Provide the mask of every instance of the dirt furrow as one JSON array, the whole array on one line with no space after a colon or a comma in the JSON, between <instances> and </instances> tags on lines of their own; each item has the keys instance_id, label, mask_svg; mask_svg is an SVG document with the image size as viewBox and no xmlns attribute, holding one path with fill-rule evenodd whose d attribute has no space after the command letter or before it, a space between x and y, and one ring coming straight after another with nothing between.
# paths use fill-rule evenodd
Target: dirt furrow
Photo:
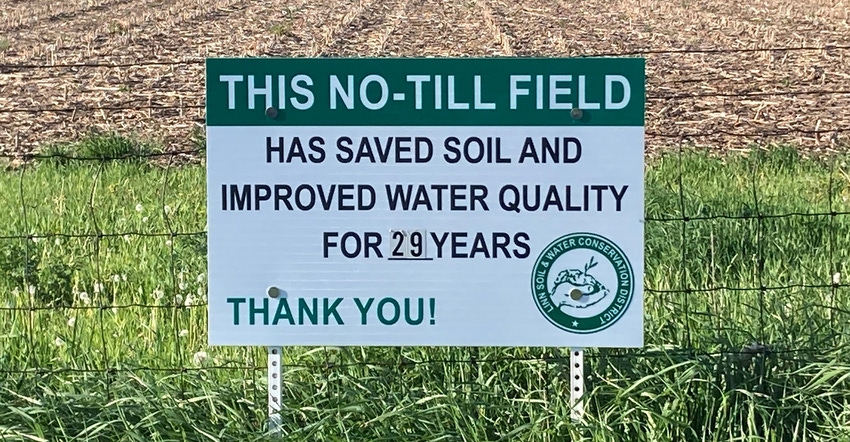
<instances>
[{"instance_id":1,"label":"dirt furrow","mask_svg":"<svg viewBox=\"0 0 850 442\"><path fill-rule=\"evenodd\" d=\"M850 118L836 111L850 102L848 94L829 94L828 91L847 91L850 87L850 77L845 74L850 68L850 51L840 50L819 51L738 52L707 54L656 54L647 56L648 95L660 97L677 95L685 97L650 100L647 104L647 131L666 135L711 134L697 136L690 141L720 149L743 148L753 142L781 142L800 143L816 148L826 146L830 134L808 135L795 132L763 139L730 135L734 133L783 133L791 130L814 131L839 131L850 127ZM808 33L804 11L808 6L800 4L793 15L782 16L783 2L770 0L746 4L722 0L689 4L687 13L647 7L643 1L628 1L617 4L621 11L635 10L636 22L645 28L644 35L652 35L655 44L663 48L681 35L689 36L680 48L717 48L740 49L779 47L816 46L830 42L843 42L843 33L835 30L847 26L838 20L830 25L817 25L819 36L833 34L833 38L823 39ZM800 95L745 96L749 93L808 91L828 92ZM668 144L667 137L649 137L649 146Z\"/></svg>"},{"instance_id":2,"label":"dirt furrow","mask_svg":"<svg viewBox=\"0 0 850 442\"><path fill-rule=\"evenodd\" d=\"M761 47L789 45L800 45L815 46L831 44L844 45L850 43L850 8L842 1L819 2L815 1L795 2L776 0L761 0L746 2L727 0L699 0L689 5L703 35L715 42L733 46L744 42Z\"/></svg>"},{"instance_id":3,"label":"dirt furrow","mask_svg":"<svg viewBox=\"0 0 850 442\"><path fill-rule=\"evenodd\" d=\"M388 36L397 29L399 23L405 16L410 0L387 0L371 4L336 37L336 41L325 50L322 55L335 57L350 56L374 56L382 53Z\"/></svg>"},{"instance_id":4,"label":"dirt furrow","mask_svg":"<svg viewBox=\"0 0 850 442\"><path fill-rule=\"evenodd\" d=\"M61 90L45 85L24 84L16 87L23 93L34 91L30 95L34 101L29 107L51 109L44 112L4 112L9 109L20 109L21 106L12 107L4 103L0 107L0 152L9 151L15 146L26 151L38 150L42 144L77 139L90 130L116 131L128 135L137 135L144 139L161 141L168 149L186 149L196 123L203 123L203 93L197 93L198 87L189 84L203 78L203 66L167 68L136 68L123 72L116 70L97 70L86 76L90 79L86 84L68 79L63 83L69 91L67 95ZM55 112L56 108L65 109L77 109L70 112ZM110 107L124 107L121 111Z\"/></svg>"},{"instance_id":5,"label":"dirt furrow","mask_svg":"<svg viewBox=\"0 0 850 442\"><path fill-rule=\"evenodd\" d=\"M737 137L722 132L756 133L761 132L785 132L790 129L813 130L838 130L850 126L850 119L835 111L845 103L850 106L850 94L813 94L797 96L734 96L740 94L785 91L850 91L850 51L835 49L829 51L697 53L646 54L647 86L647 133L666 136L648 135L648 148L653 149L666 146L670 140L667 136L714 133L711 137L698 137L694 141L742 148L754 140L750 137ZM528 0L518 3L491 0L496 21L512 36L517 55L576 56L625 53L646 50L659 51L704 48L748 48L763 47L765 43L797 46L816 41L811 38L799 38L794 28L783 29L776 24L744 26L745 19L720 21L720 16L695 11L689 4L646 2L639 0L613 3L594 0L582 2ZM799 134L790 134L781 138L801 142ZM822 28L828 33L844 25L839 24ZM799 118L800 108L807 108L808 118ZM801 140L817 146L817 138ZM709 16L704 20L695 20L694 16Z\"/></svg>"},{"instance_id":6,"label":"dirt furrow","mask_svg":"<svg viewBox=\"0 0 850 442\"><path fill-rule=\"evenodd\" d=\"M352 38L366 30L373 30L378 27L379 22L384 20L388 11L386 0L365 0L360 2L351 9L337 22L329 24L323 32L321 43L311 52L310 56L326 57L340 55L340 49L346 46Z\"/></svg>"},{"instance_id":7,"label":"dirt furrow","mask_svg":"<svg viewBox=\"0 0 850 442\"><path fill-rule=\"evenodd\" d=\"M204 91L204 69L202 64L179 64L171 66L138 66L126 68L58 68L38 71L39 76L32 76L28 71L0 74L0 109L43 108L78 109L74 112L18 113L0 112L0 151L10 151L17 145L19 149L33 150L45 142L77 138L91 128L112 129L160 140L170 149L182 149L189 145L192 132L203 119ZM322 35L315 32L347 14L343 8L336 8L336 13L328 13L333 2L301 1L286 8L270 3L241 5L235 0L230 3L219 2L215 8L200 7L192 11L175 9L160 10L158 19L141 21L128 30L133 36L123 45L107 43L92 49L98 53L96 59L106 63L120 63L129 60L167 60L197 59L209 56L307 55L322 42ZM199 22L207 23L209 28L186 25ZM98 110L98 108L125 107L120 110Z\"/></svg>"},{"instance_id":8,"label":"dirt furrow","mask_svg":"<svg viewBox=\"0 0 850 442\"><path fill-rule=\"evenodd\" d=\"M130 3L138 0L107 0L103 1L88 1L84 4L69 2L56 2L37 4L33 4L26 2L22 2L20 7L6 8L0 12L0 34L14 38L16 32L38 26L46 22L55 24L79 19L88 14L95 14L101 12L106 12L110 8Z\"/></svg>"},{"instance_id":9,"label":"dirt furrow","mask_svg":"<svg viewBox=\"0 0 850 442\"><path fill-rule=\"evenodd\" d=\"M504 25L496 19L488 3L488 0L475 0L475 2L480 8L482 19L492 34L495 41L498 42L501 47L502 55L509 56L514 56L515 54L513 46L513 38L506 34L506 29Z\"/></svg>"},{"instance_id":10,"label":"dirt furrow","mask_svg":"<svg viewBox=\"0 0 850 442\"><path fill-rule=\"evenodd\" d=\"M482 10L475 2L453 1L446 0L434 1L413 0L406 13L404 24L388 36L383 54L397 56L415 56L419 57L436 56L482 56L503 55L502 43L496 40L496 36L483 20Z\"/></svg>"},{"instance_id":11,"label":"dirt furrow","mask_svg":"<svg viewBox=\"0 0 850 442\"><path fill-rule=\"evenodd\" d=\"M260 55L281 46L277 43L291 43L292 37L297 40L298 34L312 41L315 37L313 28L305 28L306 32L299 32L299 11L325 8L327 4L302 0L284 5L269 3L246 3L240 0L219 0L213 3L200 1L193 5L177 0L169 0L165 3L158 1L159 8L141 8L121 14L111 10L107 17L91 18L97 22L67 25L68 29L28 30L22 41L32 49L26 53L17 52L2 61L9 63L131 63L135 61L173 61L202 58L216 51L220 46L230 53ZM298 47L302 41L295 41L295 45L286 44L290 48Z\"/></svg>"},{"instance_id":12,"label":"dirt furrow","mask_svg":"<svg viewBox=\"0 0 850 442\"><path fill-rule=\"evenodd\" d=\"M179 19L148 30L147 34L153 39L161 40L161 52L171 57L183 55L198 58L217 56L235 57L248 56L308 56L324 45L325 35L323 31L340 22L351 11L351 7L340 7L337 0L326 0L320 1L300 0L288 2L284 5L274 2L247 3L237 0L233 4L233 9L239 9L239 14L208 18L192 16ZM196 22L208 23L205 27L190 26ZM206 12L214 14L215 10Z\"/></svg>"},{"instance_id":13,"label":"dirt furrow","mask_svg":"<svg viewBox=\"0 0 850 442\"><path fill-rule=\"evenodd\" d=\"M198 34L210 34L210 30L220 30L229 19L238 22L246 19L251 8L239 0L219 0L213 3L200 2L192 8L188 8L178 0L173 0L172 4L167 8L160 9L148 15L129 21L123 31L92 43L86 55L97 60L108 60L114 63L141 61L170 61L199 58L199 52L204 49L204 41L194 38Z\"/></svg>"},{"instance_id":14,"label":"dirt furrow","mask_svg":"<svg viewBox=\"0 0 850 442\"><path fill-rule=\"evenodd\" d=\"M598 47L611 48L610 44L600 30L587 25L587 16L598 12L592 10L583 3L573 9L554 2L539 0L528 0L521 2L511 2L503 0L488 0L495 20L507 35L511 36L514 52L520 56L582 56Z\"/></svg>"},{"instance_id":15,"label":"dirt furrow","mask_svg":"<svg viewBox=\"0 0 850 442\"><path fill-rule=\"evenodd\" d=\"M155 20L161 10L151 6L162 6L162 0L137 0L130 2L122 2L102 8L69 20L41 22L22 30L11 34L9 50L5 51L2 63L56 63L71 62L97 55L97 49L106 45L118 47L132 36L131 29L138 23L148 20Z\"/></svg>"},{"instance_id":16,"label":"dirt furrow","mask_svg":"<svg viewBox=\"0 0 850 442\"><path fill-rule=\"evenodd\" d=\"M743 49L770 46L833 45L825 50L709 53L647 53L647 144L652 152L677 141L678 137L719 148L745 147L754 141L786 141L816 150L848 140L850 94L829 92L850 90L850 50L839 47L850 42L850 13L843 0L814 0L799 4L784 0L696 0L686 3L627 0L622 2L550 0L318 0L246 2L239 0L91 0L58 4L44 0L28 4L8 0L0 14L4 26L18 26L11 48L0 54L0 64L178 62L169 66L95 67L0 71L0 152L31 151L46 142L74 139L92 128L138 133L145 138L159 138L171 149L191 148L190 136L203 123L204 79L203 58L211 56L243 57L266 56L575 56L715 48ZM13 113L8 110L29 108L76 109L71 112ZM734 135L782 133L796 130L825 132L822 136L794 132L781 136L759 137ZM788 91L813 92L804 94L752 95ZM20 16L25 9L33 13L27 18ZM122 111L97 108L126 107Z\"/></svg>"}]
</instances>

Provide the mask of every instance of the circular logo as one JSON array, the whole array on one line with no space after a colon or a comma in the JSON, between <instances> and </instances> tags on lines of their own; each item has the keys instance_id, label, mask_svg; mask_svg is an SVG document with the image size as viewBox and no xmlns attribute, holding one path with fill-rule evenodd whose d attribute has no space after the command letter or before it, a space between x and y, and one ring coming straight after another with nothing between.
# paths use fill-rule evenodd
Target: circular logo
<instances>
[{"instance_id":1,"label":"circular logo","mask_svg":"<svg viewBox=\"0 0 850 442\"><path fill-rule=\"evenodd\" d=\"M535 302L542 314L555 326L569 332L587 334L601 331L609 327L619 320L630 305L634 292L634 275L631 265L623 251L609 239L597 234L580 232L562 236L548 245L539 255L534 265L531 284Z\"/></svg>"}]
</instances>

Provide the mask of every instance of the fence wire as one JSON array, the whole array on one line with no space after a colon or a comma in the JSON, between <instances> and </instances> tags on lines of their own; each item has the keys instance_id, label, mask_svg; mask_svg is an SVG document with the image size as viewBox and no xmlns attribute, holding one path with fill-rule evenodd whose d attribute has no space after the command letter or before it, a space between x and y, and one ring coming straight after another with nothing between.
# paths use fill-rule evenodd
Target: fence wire
<instances>
[{"instance_id":1,"label":"fence wire","mask_svg":"<svg viewBox=\"0 0 850 442\"><path fill-rule=\"evenodd\" d=\"M204 275L205 228L181 228L167 208L175 202L173 177L179 173L178 157L203 157L204 148L142 154L90 155L15 152L0 154L0 159L23 161L5 174L15 176L16 192L3 191L7 207L18 207L8 228L0 230L0 250L7 250L3 269L7 302L0 304L0 320L11 332L0 343L0 375L51 383L46 379L68 375L100 376L109 398L120 375L137 376L150 372L175 383L182 397L201 373L220 373L242 379L241 387L262 413L265 396L260 373L266 371L263 349L216 350L204 348L207 304L201 289L190 304L183 289L187 266ZM730 183L696 189L704 178L686 150L691 138L721 135L750 140L756 145L784 135L846 134L850 127L815 128L809 127L682 133L676 130L645 133L649 137L676 139L680 149L664 151L665 167L675 169L646 186L659 189L647 204L647 278L644 282L647 346L641 349L587 349L591 388L606 388L606 376L638 382L638 377L677 363L701 364L728 375L728 368L715 368L738 362L735 370L747 371L757 359L761 364L755 375L763 380L773 375L767 367L781 367L790 372L812 363L840 360L848 342L843 324L850 318L849 285L841 275L850 245L850 205L844 204L847 183L835 181L843 170L837 160L828 164L824 210L809 210L804 203L773 212L788 195L776 194L764 179L783 167L775 158L756 155L743 162L751 168L745 182L738 182L721 169L714 178L726 176ZM306 349L288 349L284 368L299 381L325 391L328 397L343 395L344 372L355 375L382 369L397 373L441 366L441 383L477 383L480 394L497 394L477 373L517 363L529 371L534 363L553 373L570 365L565 349L504 349L448 348L444 350L359 348L344 351L324 348L317 352ZM118 216L120 194L101 186L109 167L130 160L157 160L160 164L156 208L161 223L153 230L135 228L116 231L104 220ZM54 222L45 224L41 208L51 196L38 189L41 164L55 161L90 166L87 199L77 205L80 212L53 214ZM64 244L70 240L86 251L86 275L59 269L66 282L43 282L56 276L47 262L47 244ZM202 109L204 104L144 105L131 103L107 106L3 108L0 113L71 113L85 111L121 112L142 109ZM693 94L647 94L647 100L675 100L691 98L816 95L835 96L850 94L850 89L816 89ZM0 73L41 69L114 68L203 64L203 59L119 64L0 65ZM158 263L126 261L122 270L111 261L118 243L137 241L151 247L164 241ZM769 51L850 50L845 46L801 47L751 49L650 50L596 55L603 56L700 53L711 54ZM140 284L156 288L159 299L134 294L117 271L138 268L139 279L152 264L161 271ZM729 186L741 186L733 202L710 200L705 188L721 191ZM154 336L154 348L134 347L133 335ZM39 284L72 290L74 294L52 293L39 297ZM404 394L413 394L416 384L385 378ZM823 268L803 269L810 264L795 259L810 252ZM540 377L533 385L554 394L550 378ZM81 217L86 219L85 231L63 229ZM190 226L202 226L202 212L182 216L195 217ZM788 234L808 238L803 246L785 238ZM143 318L121 324L122 317L155 318L145 325ZM49 332L67 328L72 330L55 339ZM789 322L796 315L809 315L798 324ZM782 336L782 331L806 332L810 334ZM661 278L655 265L670 271ZM802 199L818 199L824 195L806 194ZM298 369L314 374L297 378Z\"/></svg>"}]
</instances>

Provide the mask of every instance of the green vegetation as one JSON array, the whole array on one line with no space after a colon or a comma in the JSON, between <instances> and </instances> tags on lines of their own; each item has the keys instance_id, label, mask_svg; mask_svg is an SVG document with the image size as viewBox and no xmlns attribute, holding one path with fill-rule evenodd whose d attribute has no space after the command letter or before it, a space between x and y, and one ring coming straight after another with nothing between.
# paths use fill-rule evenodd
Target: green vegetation
<instances>
[{"instance_id":1,"label":"green vegetation","mask_svg":"<svg viewBox=\"0 0 850 442\"><path fill-rule=\"evenodd\" d=\"M292 25L291 21L286 21L282 22L278 22L273 24L269 27L269 31L274 35L280 37L284 36L291 35L292 29Z\"/></svg>"},{"instance_id":2,"label":"green vegetation","mask_svg":"<svg viewBox=\"0 0 850 442\"><path fill-rule=\"evenodd\" d=\"M298 16L298 15L305 6L286 6L282 12L283 19L280 21L273 21L269 27L269 33L278 37L293 36L293 28L295 24L294 21Z\"/></svg>"},{"instance_id":3,"label":"green vegetation","mask_svg":"<svg viewBox=\"0 0 850 442\"><path fill-rule=\"evenodd\" d=\"M0 53L4 52L10 48L11 46L9 40L4 37L0 37Z\"/></svg>"},{"instance_id":4,"label":"green vegetation","mask_svg":"<svg viewBox=\"0 0 850 442\"><path fill-rule=\"evenodd\" d=\"M415 440L444 441L513 440L544 441L579 440L629 441L849 439L850 391L850 297L843 283L850 249L850 183L844 157L825 160L802 159L788 149L717 159L700 153L668 154L646 167L646 349L586 351L588 399L586 421L579 427L569 421L569 373L567 349L513 348L286 348L284 428L290 440L340 441ZM206 347L205 174L203 166L166 167L132 159L114 161L41 159L0 174L0 347L0 440L98 441L261 440L266 410L265 349ZM90 159L151 151L124 138L103 136L53 149Z\"/></svg>"},{"instance_id":5,"label":"green vegetation","mask_svg":"<svg viewBox=\"0 0 850 442\"><path fill-rule=\"evenodd\" d=\"M98 131L92 131L78 142L72 143L58 143L45 146L38 156L47 157L51 161L67 164L70 159L95 160L93 159L108 160L117 159L141 162L162 151L161 147L151 142L143 142L133 138L127 137L114 133L102 133ZM194 139L198 136L193 132L193 144L198 143Z\"/></svg>"},{"instance_id":6,"label":"green vegetation","mask_svg":"<svg viewBox=\"0 0 850 442\"><path fill-rule=\"evenodd\" d=\"M122 34L126 33L128 29L127 25L116 21L113 21L108 24L107 30L109 34Z\"/></svg>"}]
</instances>

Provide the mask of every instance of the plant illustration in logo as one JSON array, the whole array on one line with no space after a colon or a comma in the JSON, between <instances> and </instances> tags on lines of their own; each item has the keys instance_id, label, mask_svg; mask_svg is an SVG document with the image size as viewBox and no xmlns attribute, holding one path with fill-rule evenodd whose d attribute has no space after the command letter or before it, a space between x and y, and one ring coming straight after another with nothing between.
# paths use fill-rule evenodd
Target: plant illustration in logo
<instances>
[{"instance_id":1,"label":"plant illustration in logo","mask_svg":"<svg viewBox=\"0 0 850 442\"><path fill-rule=\"evenodd\" d=\"M589 271L598 264L592 256L587 264L585 264L583 269L567 269L560 272L555 280L549 295L553 305L557 306L559 310L564 311L565 308L586 308L596 304L610 294L609 289L594 277Z\"/></svg>"}]
</instances>

